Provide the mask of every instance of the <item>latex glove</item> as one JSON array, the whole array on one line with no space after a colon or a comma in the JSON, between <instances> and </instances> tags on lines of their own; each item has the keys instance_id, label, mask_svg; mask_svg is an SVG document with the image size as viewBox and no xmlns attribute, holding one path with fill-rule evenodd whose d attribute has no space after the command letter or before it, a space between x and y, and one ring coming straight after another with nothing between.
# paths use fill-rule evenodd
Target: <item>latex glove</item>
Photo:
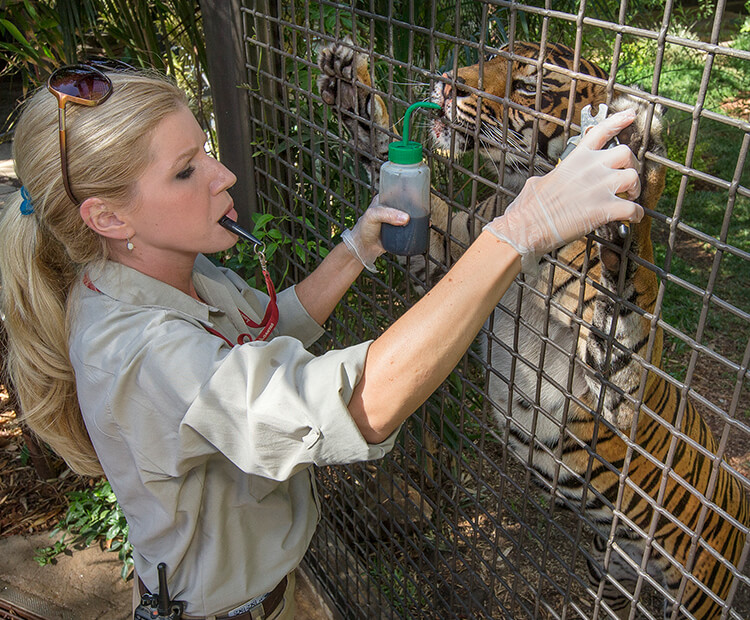
<instances>
[{"instance_id":1,"label":"latex glove","mask_svg":"<svg viewBox=\"0 0 750 620\"><path fill-rule=\"evenodd\" d=\"M380 205L378 195L375 195L369 207L358 220L352 230L345 229L341 236L343 241L352 254L358 258L365 268L372 272L378 272L373 262L385 252L380 239L381 224L386 223L399 226L406 225L409 221L409 216L406 212L393 208Z\"/></svg>"},{"instance_id":2,"label":"latex glove","mask_svg":"<svg viewBox=\"0 0 750 620\"><path fill-rule=\"evenodd\" d=\"M599 150L635 119L635 112L629 109L613 115L591 129L582 137L578 146L553 170L544 176L529 178L520 193L503 214L483 227L515 248L522 257L522 270L526 273L536 273L541 256L612 221L639 221L643 216L643 207L631 201L640 196L640 180L637 170L638 162L628 146L623 144L607 150ZM615 196L622 193L626 194L628 200Z\"/></svg>"}]
</instances>

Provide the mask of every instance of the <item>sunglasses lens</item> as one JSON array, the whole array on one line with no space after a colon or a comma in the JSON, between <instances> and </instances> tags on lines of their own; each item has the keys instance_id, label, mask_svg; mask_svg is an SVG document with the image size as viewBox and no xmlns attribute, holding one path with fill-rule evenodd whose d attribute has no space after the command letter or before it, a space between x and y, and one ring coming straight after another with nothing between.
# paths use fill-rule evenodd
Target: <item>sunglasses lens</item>
<instances>
[{"instance_id":1,"label":"sunglasses lens","mask_svg":"<svg viewBox=\"0 0 750 620\"><path fill-rule=\"evenodd\" d=\"M59 93L93 102L99 102L108 96L112 87L110 81L103 75L87 67L66 67L56 71L50 78L49 86Z\"/></svg>"}]
</instances>

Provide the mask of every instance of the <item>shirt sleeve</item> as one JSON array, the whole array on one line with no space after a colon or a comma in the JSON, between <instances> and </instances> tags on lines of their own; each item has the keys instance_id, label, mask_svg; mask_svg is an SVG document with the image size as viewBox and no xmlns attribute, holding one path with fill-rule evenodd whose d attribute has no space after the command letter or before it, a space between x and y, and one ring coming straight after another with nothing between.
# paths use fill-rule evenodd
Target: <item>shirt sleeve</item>
<instances>
[{"instance_id":1,"label":"shirt sleeve","mask_svg":"<svg viewBox=\"0 0 750 620\"><path fill-rule=\"evenodd\" d=\"M106 329L94 329L86 345L90 355L79 356L78 366L89 366L80 374L79 393L83 409L87 390L93 391L90 399L101 399L105 381L110 381L105 406L128 439L137 461L154 474L181 475L218 451L244 472L282 481L310 464L325 465L382 458L393 447L396 433L379 445L367 445L346 407L363 370L369 342L315 356L306 350L298 339L286 336L231 347L190 321L177 318L167 312L154 312L144 321L142 309L128 316L109 317L117 324L118 334L108 334ZM119 358L120 370L104 376L93 367L110 368L106 361L97 358L101 350L110 350ZM87 387L86 376L97 377Z\"/></svg>"},{"instance_id":2,"label":"shirt sleeve","mask_svg":"<svg viewBox=\"0 0 750 620\"><path fill-rule=\"evenodd\" d=\"M381 458L393 447L394 437L379 445L367 445L347 409L355 386L360 379L369 342L344 349L331 351L317 358L305 350L297 339L280 337L266 343L251 343L247 346L234 347L191 404L182 424L216 446L243 471L278 480L287 479L302 466L344 463ZM222 425L211 423L210 414L219 408L226 412ZM238 374L247 377L246 383L232 381Z\"/></svg>"}]
</instances>

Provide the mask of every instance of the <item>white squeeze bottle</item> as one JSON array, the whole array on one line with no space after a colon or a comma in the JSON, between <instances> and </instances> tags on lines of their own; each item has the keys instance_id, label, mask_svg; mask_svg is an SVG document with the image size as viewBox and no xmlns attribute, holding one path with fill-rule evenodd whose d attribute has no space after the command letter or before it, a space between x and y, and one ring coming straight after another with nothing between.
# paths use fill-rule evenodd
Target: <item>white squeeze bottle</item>
<instances>
[{"instance_id":1,"label":"white squeeze bottle","mask_svg":"<svg viewBox=\"0 0 750 620\"><path fill-rule=\"evenodd\" d=\"M382 165L380 171L379 202L384 205L407 212L411 218L406 226L396 226L385 223L381 225L381 241L385 250L394 254L404 256L412 256L426 252L428 244L430 194L430 169L422 160L424 150L419 142L409 141L409 119L412 111L419 106L440 109L440 105L429 102L415 102L406 111L404 121L404 135L402 141L392 142L389 146L388 161Z\"/></svg>"}]
</instances>

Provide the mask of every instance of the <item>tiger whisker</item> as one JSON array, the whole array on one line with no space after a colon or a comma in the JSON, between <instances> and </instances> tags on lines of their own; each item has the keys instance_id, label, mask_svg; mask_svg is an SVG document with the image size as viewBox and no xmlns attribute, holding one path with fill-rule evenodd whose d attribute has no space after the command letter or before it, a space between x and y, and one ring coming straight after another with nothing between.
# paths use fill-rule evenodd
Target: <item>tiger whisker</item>
<instances>
[{"instance_id":1,"label":"tiger whisker","mask_svg":"<svg viewBox=\"0 0 750 620\"><path fill-rule=\"evenodd\" d=\"M487 159L492 165L498 178L500 177L500 171L499 166L495 160L491 156L488 148L481 140L480 143L486 155Z\"/></svg>"},{"instance_id":2,"label":"tiger whisker","mask_svg":"<svg viewBox=\"0 0 750 620\"><path fill-rule=\"evenodd\" d=\"M428 87L430 82L422 82L414 80L406 80L399 82L396 81L390 82L394 85L404 86L419 87Z\"/></svg>"}]
</instances>

